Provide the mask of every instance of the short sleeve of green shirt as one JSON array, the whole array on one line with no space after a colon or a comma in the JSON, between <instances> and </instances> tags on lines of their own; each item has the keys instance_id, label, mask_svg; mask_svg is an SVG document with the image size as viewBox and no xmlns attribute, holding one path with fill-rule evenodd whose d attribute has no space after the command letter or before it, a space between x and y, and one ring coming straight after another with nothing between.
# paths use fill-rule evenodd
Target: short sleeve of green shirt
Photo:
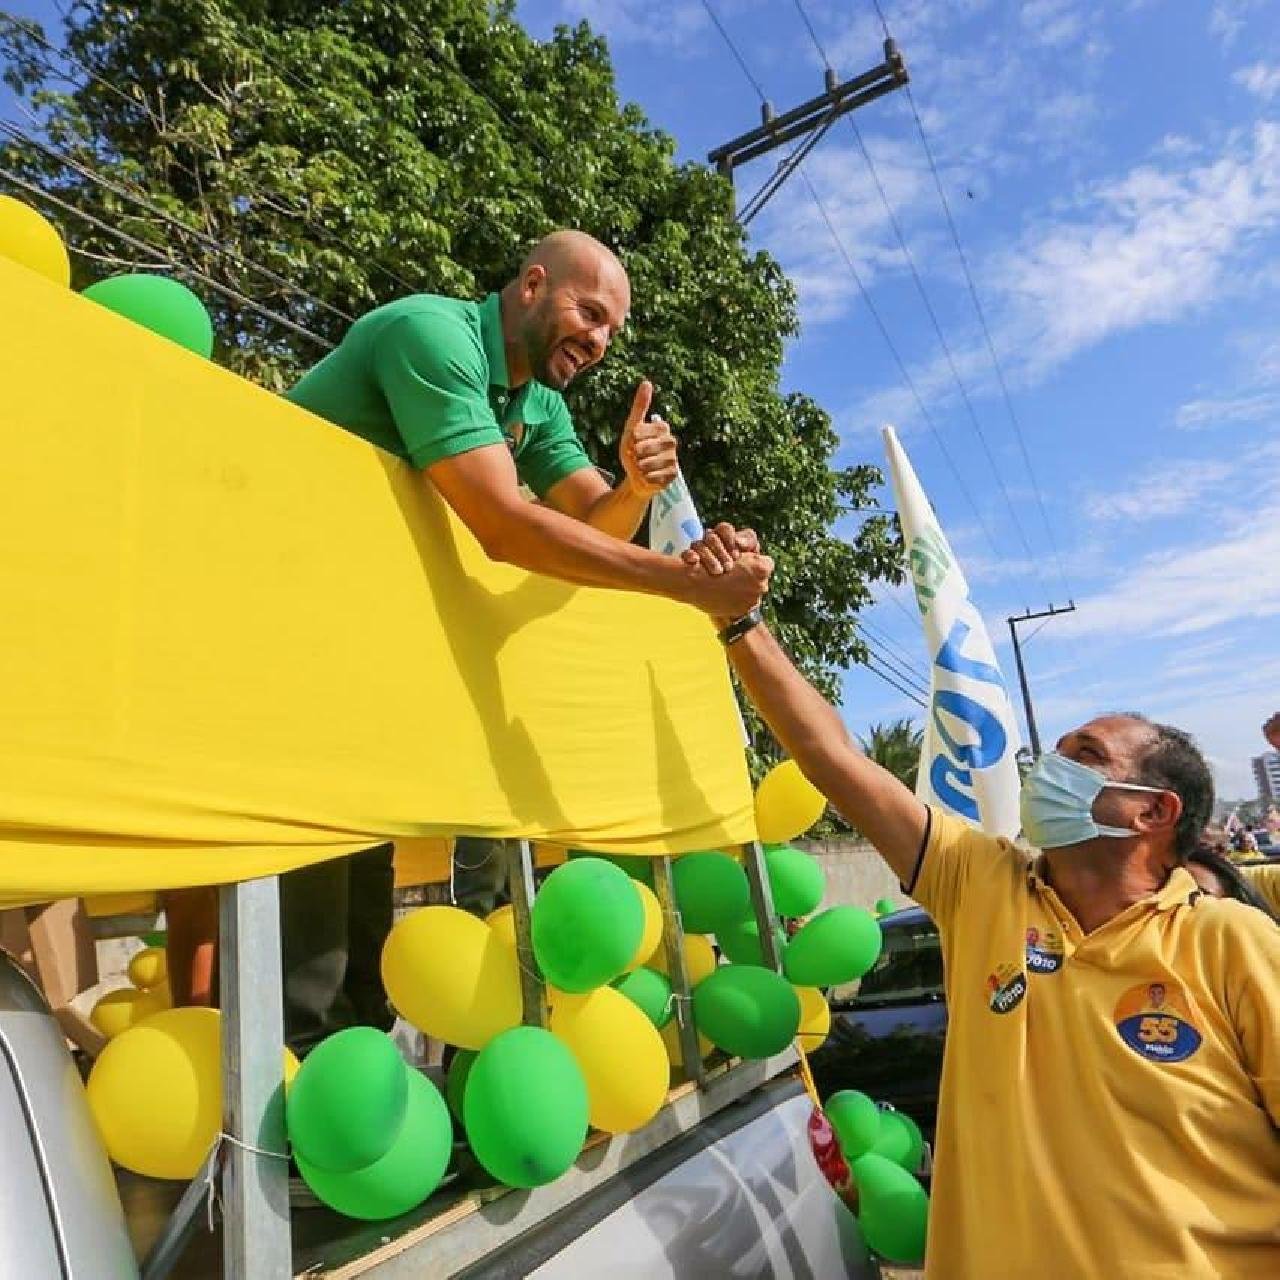
<instances>
[{"instance_id":1,"label":"short sleeve of green shirt","mask_svg":"<svg viewBox=\"0 0 1280 1280\"><path fill-rule=\"evenodd\" d=\"M408 314L395 319L374 337L370 364L413 466L421 468L480 447L505 442L488 400L488 366L478 334L463 322L425 314Z\"/></svg>"},{"instance_id":2,"label":"short sleeve of green shirt","mask_svg":"<svg viewBox=\"0 0 1280 1280\"><path fill-rule=\"evenodd\" d=\"M529 432L529 437L517 454L516 463L521 480L540 498L544 498L550 489L570 474L593 465L578 439L567 407L561 396L547 393L546 397L548 417Z\"/></svg>"}]
</instances>

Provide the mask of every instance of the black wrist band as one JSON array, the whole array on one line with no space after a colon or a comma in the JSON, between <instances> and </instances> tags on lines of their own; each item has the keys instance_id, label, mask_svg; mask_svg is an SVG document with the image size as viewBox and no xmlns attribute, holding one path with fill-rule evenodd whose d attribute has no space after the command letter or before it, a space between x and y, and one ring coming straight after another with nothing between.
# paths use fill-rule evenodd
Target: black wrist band
<instances>
[{"instance_id":1,"label":"black wrist band","mask_svg":"<svg viewBox=\"0 0 1280 1280\"><path fill-rule=\"evenodd\" d=\"M733 621L719 633L719 639L727 647L736 643L750 631L763 622L763 617L760 607L756 606L743 616Z\"/></svg>"}]
</instances>

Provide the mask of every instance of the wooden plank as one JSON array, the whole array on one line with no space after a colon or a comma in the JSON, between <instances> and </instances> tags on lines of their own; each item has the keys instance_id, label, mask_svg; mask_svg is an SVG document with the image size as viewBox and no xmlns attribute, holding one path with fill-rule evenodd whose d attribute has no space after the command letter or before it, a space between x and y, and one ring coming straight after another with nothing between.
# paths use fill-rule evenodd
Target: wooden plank
<instances>
[{"instance_id":1,"label":"wooden plank","mask_svg":"<svg viewBox=\"0 0 1280 1280\"><path fill-rule=\"evenodd\" d=\"M96 985L99 979L94 942L88 919L80 899L68 898L27 909L27 919L32 951L42 990L51 1007L56 1010L70 1003L80 992Z\"/></svg>"},{"instance_id":2,"label":"wooden plank","mask_svg":"<svg viewBox=\"0 0 1280 1280\"><path fill-rule=\"evenodd\" d=\"M283 1091L283 1021L278 878L269 877L221 887L219 904L222 1029L223 1129L229 1137L223 1159L224 1249L224 1280L285 1280L292 1272L290 1227Z\"/></svg>"}]
</instances>

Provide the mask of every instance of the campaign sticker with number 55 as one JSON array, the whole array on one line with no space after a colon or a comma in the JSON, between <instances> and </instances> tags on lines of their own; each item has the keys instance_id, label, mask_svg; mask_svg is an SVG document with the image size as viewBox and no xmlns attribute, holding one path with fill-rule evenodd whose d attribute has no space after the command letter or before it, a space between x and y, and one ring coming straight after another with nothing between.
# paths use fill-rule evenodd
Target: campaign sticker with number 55
<instances>
[{"instance_id":1,"label":"campaign sticker with number 55","mask_svg":"<svg viewBox=\"0 0 1280 1280\"><path fill-rule=\"evenodd\" d=\"M1175 1063L1189 1058L1200 1046L1203 1038L1194 1023L1181 988L1163 981L1157 980L1130 988L1118 999L1113 1016L1118 1033L1128 1046L1148 1060L1163 1063Z\"/></svg>"}]
</instances>

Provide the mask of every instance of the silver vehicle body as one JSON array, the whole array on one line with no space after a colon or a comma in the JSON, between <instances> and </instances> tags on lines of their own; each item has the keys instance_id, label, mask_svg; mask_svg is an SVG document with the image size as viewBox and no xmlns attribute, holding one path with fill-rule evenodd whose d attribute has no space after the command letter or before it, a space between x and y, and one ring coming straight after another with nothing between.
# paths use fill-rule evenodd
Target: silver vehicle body
<instances>
[{"instance_id":1,"label":"silver vehicle body","mask_svg":"<svg viewBox=\"0 0 1280 1280\"><path fill-rule=\"evenodd\" d=\"M63 1034L36 987L6 953L0 955L0 1280L136 1280L138 1273L111 1167L93 1124L80 1076L68 1051Z\"/></svg>"}]
</instances>

